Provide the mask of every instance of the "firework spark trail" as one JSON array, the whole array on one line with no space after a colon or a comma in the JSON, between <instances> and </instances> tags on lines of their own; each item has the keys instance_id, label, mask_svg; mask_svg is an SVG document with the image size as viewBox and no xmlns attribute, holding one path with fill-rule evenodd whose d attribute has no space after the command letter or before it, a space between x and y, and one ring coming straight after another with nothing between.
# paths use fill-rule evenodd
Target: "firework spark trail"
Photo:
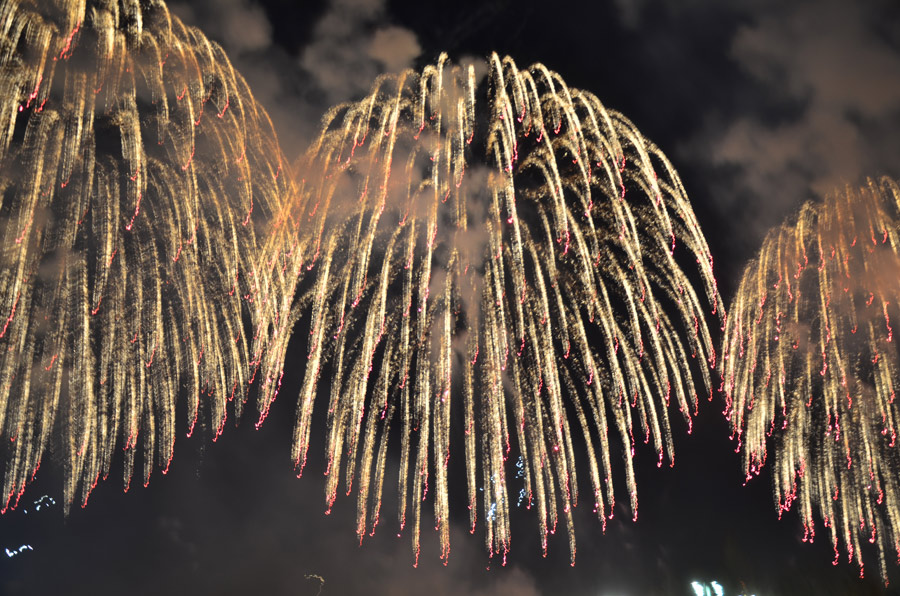
<instances>
[{"instance_id":1,"label":"firework spark trail","mask_svg":"<svg viewBox=\"0 0 900 596\"><path fill-rule=\"evenodd\" d=\"M900 558L900 468L896 438L900 411L895 403L900 358L891 326L900 318L900 186L886 178L859 189L835 193L820 204L806 203L795 220L769 233L756 260L746 268L726 326L722 365L727 399L726 413L736 436L748 479L758 473L768 458L767 440L772 441L774 490L779 516L796 503L805 529L804 540L813 541L817 518L829 529L837 564L839 548L864 571L860 546L866 542L877 543L881 576L887 582L886 551L895 550Z\"/></svg>"},{"instance_id":2,"label":"firework spark trail","mask_svg":"<svg viewBox=\"0 0 900 596\"><path fill-rule=\"evenodd\" d=\"M450 456L465 458L472 531L481 510L489 553L506 554L510 544L508 459L514 447L521 454L526 506L536 508L542 542L564 522L574 561L575 550L571 507L577 504L576 449L584 442L593 493L588 498L601 521L613 516L614 502L609 426L625 448L624 468L631 509L637 516L637 496L631 459L636 441L652 442L661 462L673 453L668 407L670 396L689 426L698 399L691 389L698 374L710 389L709 366L716 366L706 320L723 316L709 252L679 180L667 159L620 114L606 109L592 94L568 88L559 75L538 64L520 71L510 58L490 57L485 87L477 83L474 68L449 65L445 56L422 72L381 77L365 100L332 108L324 118L323 131L297 169L305 175L291 218L301 238L309 276L299 312L310 319L309 351L295 429L293 456L301 474L306 461L315 400L320 385L329 392L326 503L333 506L342 470L348 495L357 482L359 539L378 524L387 463L388 434L399 434L398 515L401 528L411 520L413 549L418 557L422 501L431 493L444 559L449 553L448 469ZM463 452L451 450L451 420L462 421Z\"/></svg>"},{"instance_id":3,"label":"firework spark trail","mask_svg":"<svg viewBox=\"0 0 900 596\"><path fill-rule=\"evenodd\" d=\"M219 47L169 14L161 2L24 2L1 0L0 5L0 185L0 248L0 428L7 455L1 508L15 505L52 442L65 464L65 508L79 495L83 503L100 477L106 477L117 445L125 449L125 486L130 485L137 450L143 449L142 479L146 483L155 465L167 469L174 448L176 400L186 399L190 433L201 411L220 433L229 399L239 416L254 372L259 369L264 399L274 393L289 328L288 314L295 272L262 257L264 245L274 249L290 229L276 219L293 181L281 172L281 155L270 121Z\"/></svg>"}]
</instances>

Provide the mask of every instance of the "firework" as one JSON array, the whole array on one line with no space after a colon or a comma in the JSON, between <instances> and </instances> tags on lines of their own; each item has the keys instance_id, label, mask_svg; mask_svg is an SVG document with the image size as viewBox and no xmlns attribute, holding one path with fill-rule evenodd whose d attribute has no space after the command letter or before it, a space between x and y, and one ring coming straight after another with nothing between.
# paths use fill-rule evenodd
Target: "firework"
<instances>
[{"instance_id":1,"label":"firework","mask_svg":"<svg viewBox=\"0 0 900 596\"><path fill-rule=\"evenodd\" d=\"M381 77L365 99L333 108L324 118L323 131L298 168L304 177L292 217L301 239L305 275L298 314L309 322L308 353L295 430L293 456L300 472L305 465L317 392L327 394L327 505L334 504L342 470L347 493L357 486L359 539L378 524L392 436L399 440L398 513L401 529L411 518L413 550L418 554L423 501L430 492L444 557L448 555L450 457L463 458L472 531L480 514L491 554L508 552L510 537L509 512L517 503L536 509L543 545L560 522L566 526L573 560L575 551L571 509L578 501L577 467L590 474L590 504L602 521L614 512L612 429L622 443L624 475L632 513L637 515L637 495L631 458L637 441L651 442L661 462L673 459L670 400L689 426L698 400L692 389L699 375L709 389L709 369L715 359L706 320L721 312L709 251L676 173L665 156L620 114L605 108L594 95L567 87L559 75L538 64L519 71L512 60L492 55L480 83L474 66L451 66L444 56L421 72ZM451 450L451 438L464 445Z\"/></svg>"},{"instance_id":2,"label":"firework","mask_svg":"<svg viewBox=\"0 0 900 596\"><path fill-rule=\"evenodd\" d=\"M272 226L289 191L289 177L280 175L280 154L270 122L220 48L180 22L160 2L28 2L0 1L0 191L0 320L0 432L8 453L1 508L14 505L51 445L64 464L66 508L79 495L83 503L99 478L107 476L116 446L125 448L125 487L131 482L136 452L141 451L145 484L156 464L166 469L173 453L176 403L186 403L188 435L201 412L220 433L230 399L239 416L253 372L260 369L266 393L273 390L284 348L284 294L289 308L293 285L287 284L281 264L265 260L262 238L276 246L281 237Z\"/></svg>"},{"instance_id":3,"label":"firework","mask_svg":"<svg viewBox=\"0 0 900 596\"><path fill-rule=\"evenodd\" d=\"M849 189L826 198L825 203L804 205L795 221L769 233L757 259L746 268L726 328L723 362L728 416L738 441L748 479L759 471L767 459L767 440L772 441L774 490L779 516L796 504L806 531L804 540L813 541L817 517L829 529L837 563L840 548L863 569L860 545L866 542L877 544L881 574L886 579L886 550L900 551L900 469L896 433L900 412L895 402L900 361L891 325L900 318L900 263L898 227L900 212L900 189L894 180L884 179L856 190Z\"/></svg>"}]
</instances>

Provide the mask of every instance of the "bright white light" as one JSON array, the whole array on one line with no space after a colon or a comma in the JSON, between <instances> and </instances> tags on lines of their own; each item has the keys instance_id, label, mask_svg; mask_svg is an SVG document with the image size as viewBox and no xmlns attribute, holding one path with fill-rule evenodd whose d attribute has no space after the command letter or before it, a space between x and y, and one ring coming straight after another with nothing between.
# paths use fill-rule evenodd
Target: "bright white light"
<instances>
[{"instance_id":1,"label":"bright white light","mask_svg":"<svg viewBox=\"0 0 900 596\"><path fill-rule=\"evenodd\" d=\"M694 581L690 584L696 596L724 596L724 588L718 581L712 581L708 583Z\"/></svg>"}]
</instances>

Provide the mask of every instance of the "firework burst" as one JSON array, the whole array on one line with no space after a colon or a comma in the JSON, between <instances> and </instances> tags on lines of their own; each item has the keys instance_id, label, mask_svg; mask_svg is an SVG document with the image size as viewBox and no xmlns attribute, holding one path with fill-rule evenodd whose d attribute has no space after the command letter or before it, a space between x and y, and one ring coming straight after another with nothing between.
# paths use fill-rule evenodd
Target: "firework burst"
<instances>
[{"instance_id":1,"label":"firework burst","mask_svg":"<svg viewBox=\"0 0 900 596\"><path fill-rule=\"evenodd\" d=\"M559 75L538 64L520 71L512 60L492 55L479 82L475 65L453 67L444 57L421 72L381 77L365 99L333 108L324 119L323 131L298 168L304 177L292 217L302 244L305 279L299 314L309 318L308 360L298 408L293 455L301 472L305 463L317 393L327 393L327 503L332 507L342 472L347 493L357 486L359 538L378 525L391 436L399 438L399 526L412 521L413 550L418 553L423 500L430 492L444 557L449 553L449 458L464 458L471 528L483 518L489 552L506 554L510 542L509 511L518 502L536 510L542 541L562 522L575 555L572 510L578 500L577 467L590 475L589 503L602 521L612 516L614 507L612 431L624 447L623 471L632 514L637 516L637 492L631 458L636 442L651 443L661 462L673 459L670 400L688 426L697 404L694 382L709 384L709 367L715 360L706 321L721 314L709 251L678 177L666 157L619 113L606 109L594 95L567 87Z\"/></svg>"},{"instance_id":2,"label":"firework burst","mask_svg":"<svg viewBox=\"0 0 900 596\"><path fill-rule=\"evenodd\" d=\"M51 445L64 463L66 508L79 495L83 503L99 478L107 476L116 446L125 448L125 487L130 483L138 450L142 453L145 484L156 464L166 469L174 451L176 401L187 402L189 435L200 412L207 412L210 426L220 433L230 399L239 415L254 371L261 368L266 393L281 367L285 322L279 315L292 292L279 264L262 259L264 242L280 241L269 225L290 192L290 178L280 173L281 156L270 122L220 48L167 12L160 2L26 2L0 1L0 190L0 248L0 432L8 454L1 507L15 503Z\"/></svg>"},{"instance_id":3,"label":"firework burst","mask_svg":"<svg viewBox=\"0 0 900 596\"><path fill-rule=\"evenodd\" d=\"M900 468L898 462L897 427L900 411L895 403L900 362L892 326L900 317L900 235L900 189L893 180L883 179L859 189L835 193L820 204L806 203L795 220L769 233L756 260L746 268L727 323L722 368L725 379L728 415L739 445L748 479L760 471L768 456L767 441L772 445L774 489L779 516L796 504L805 528L804 540L814 540L817 518L829 529L837 563L840 548L863 569L860 545L867 542L877 544L881 574L886 581L886 551L895 549L900 557Z\"/></svg>"}]
</instances>

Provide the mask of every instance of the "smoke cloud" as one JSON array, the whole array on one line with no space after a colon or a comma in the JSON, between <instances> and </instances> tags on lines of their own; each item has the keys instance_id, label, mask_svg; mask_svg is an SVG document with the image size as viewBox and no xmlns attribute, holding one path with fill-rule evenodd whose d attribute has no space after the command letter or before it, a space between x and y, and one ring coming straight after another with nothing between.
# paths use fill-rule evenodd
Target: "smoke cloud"
<instances>
[{"instance_id":1,"label":"smoke cloud","mask_svg":"<svg viewBox=\"0 0 900 596\"><path fill-rule=\"evenodd\" d=\"M246 79L257 100L261 102L271 117L286 155L292 159L300 155L318 132L322 115L333 104L360 98L379 74L400 71L411 66L421 51L415 33L388 22L384 0L332 0L312 30L311 39L294 54L273 41L273 28L268 16L260 6L248 0L198 0L190 3L171 3L170 10L188 24L202 29L205 34L222 45L234 65Z\"/></svg>"},{"instance_id":2,"label":"smoke cloud","mask_svg":"<svg viewBox=\"0 0 900 596\"><path fill-rule=\"evenodd\" d=\"M764 234L807 200L865 182L866 177L900 176L896 155L900 154L900 36L896 31L896 15L890 2L849 3L835 0L784 2L736 2L726 5L708 0L693 0L669 7L620 0L616 3L621 23L630 31L652 41L638 51L660 63L658 87L696 106L686 117L692 124L678 140L679 170L694 169L698 182L688 189L693 198L706 198L723 226L723 236L737 255L755 252Z\"/></svg>"}]
</instances>

